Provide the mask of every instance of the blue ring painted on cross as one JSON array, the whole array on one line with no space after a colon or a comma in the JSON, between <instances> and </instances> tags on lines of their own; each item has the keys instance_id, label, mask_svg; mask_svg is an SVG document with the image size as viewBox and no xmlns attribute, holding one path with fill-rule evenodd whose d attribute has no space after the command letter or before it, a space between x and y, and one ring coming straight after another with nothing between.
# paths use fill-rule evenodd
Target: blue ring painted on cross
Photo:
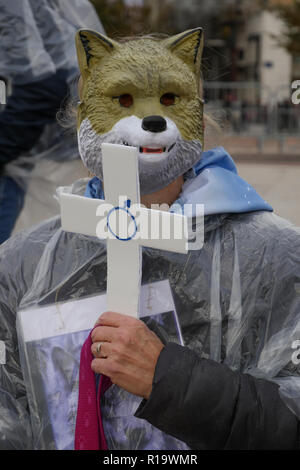
<instances>
[{"instance_id":1,"label":"blue ring painted on cross","mask_svg":"<svg viewBox=\"0 0 300 470\"><path fill-rule=\"evenodd\" d=\"M125 201L124 207L117 206L113 208L108 212L107 217L107 226L111 234L116 238L121 241L128 241L132 239L136 235L137 231L137 226L136 221L134 215L127 209L130 208L131 203L130 199L127 199L127 201ZM126 238L122 238L120 237L115 233L113 231L110 226L109 222L109 218L114 211L121 211L121 210L127 213L131 218L134 223L135 227L134 234Z\"/></svg>"}]
</instances>

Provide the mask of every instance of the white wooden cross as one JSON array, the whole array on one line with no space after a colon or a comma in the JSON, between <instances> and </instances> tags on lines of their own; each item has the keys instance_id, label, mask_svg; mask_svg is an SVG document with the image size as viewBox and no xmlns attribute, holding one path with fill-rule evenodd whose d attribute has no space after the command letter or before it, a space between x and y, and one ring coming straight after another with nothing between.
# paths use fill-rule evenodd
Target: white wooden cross
<instances>
[{"instance_id":1,"label":"white wooden cross","mask_svg":"<svg viewBox=\"0 0 300 470\"><path fill-rule=\"evenodd\" d=\"M139 307L139 297L141 277L141 247L143 246L180 253L187 253L187 220L185 216L164 211L148 209L140 205L140 198L138 168L138 149L134 147L112 144L102 144L103 173L105 196L105 200L93 199L62 192L60 193L61 215L62 230L93 236L97 236L97 227L100 222L107 227L107 280L107 310L121 313L138 317ZM112 230L110 218L122 209L125 213L131 228L128 237L120 237L114 223ZM134 205L138 205L139 218L134 216L129 210ZM150 232L142 225L146 220L151 222ZM112 209L103 213L102 209L109 204Z\"/></svg>"}]
</instances>

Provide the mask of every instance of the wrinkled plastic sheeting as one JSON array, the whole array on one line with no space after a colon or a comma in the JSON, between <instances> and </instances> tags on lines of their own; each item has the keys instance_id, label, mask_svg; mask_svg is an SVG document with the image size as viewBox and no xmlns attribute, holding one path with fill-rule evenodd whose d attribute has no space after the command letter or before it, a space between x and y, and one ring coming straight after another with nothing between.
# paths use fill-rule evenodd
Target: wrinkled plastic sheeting
<instances>
[{"instance_id":1,"label":"wrinkled plastic sheeting","mask_svg":"<svg viewBox=\"0 0 300 470\"><path fill-rule=\"evenodd\" d=\"M187 255L178 254L149 249L143 249L143 283L169 279L185 344L204 358L210 358L225 364L233 370L275 382L280 386L279 393L286 404L300 419L300 367L292 360L294 340L300 340L300 299L299 295L300 273L299 261L300 245L300 230L274 214L262 212L240 214L205 216L205 243L201 250L190 251ZM0 247L0 290L1 338L5 341L7 352L7 362L0 367L0 414L9 418L4 422L0 421L0 433L9 448L21 446L19 436L23 436L22 446L39 448L39 438L49 425L32 405L28 411L28 396L23 378L17 347L18 342L15 323L17 311L95 295L106 291L106 253L105 244L96 238L62 232L59 218L55 218L16 236ZM82 182L73 186L72 191L83 191L85 186ZM29 422L35 439L30 441ZM35 366L34 360L31 364L33 374ZM111 420L115 419L112 406ZM21 357L26 352L21 350Z\"/></svg>"},{"instance_id":2,"label":"wrinkled plastic sheeting","mask_svg":"<svg viewBox=\"0 0 300 470\"><path fill-rule=\"evenodd\" d=\"M1 74L7 78L9 82L18 84L35 82L55 73L60 69L68 70L68 80L70 88L70 99L75 102L76 91L74 82L79 73L75 45L75 33L80 28L89 28L104 33L101 23L92 4L87 0L0 0L1 43L0 52ZM27 192L23 210L13 233L60 213L59 208L52 196L57 185L68 185L75 179L86 174L80 164L76 134L67 133L59 124L55 123L46 126L40 139L27 155L22 155L17 159L5 166L5 174L14 179L19 186Z\"/></svg>"},{"instance_id":3,"label":"wrinkled plastic sheeting","mask_svg":"<svg viewBox=\"0 0 300 470\"><path fill-rule=\"evenodd\" d=\"M75 48L75 32L81 28L91 28L103 33L103 28L93 7L88 0L0 0L1 43L0 52L1 74L19 84L32 82L53 74L59 69L65 69L70 71L70 81L78 72L77 60Z\"/></svg>"},{"instance_id":4,"label":"wrinkled plastic sheeting","mask_svg":"<svg viewBox=\"0 0 300 470\"><path fill-rule=\"evenodd\" d=\"M27 191L33 176L33 169L43 161L47 160L58 164L67 161L80 160L77 138L73 131L67 131L60 126L56 121L51 124L46 125L39 140L28 153L21 156L17 159L5 165L4 174L14 179L18 185ZM45 171L37 169L36 179L39 177L44 180L48 179L51 175L51 167L47 175ZM42 191L44 186L43 180L40 183L36 180L35 185L39 184L38 190ZM51 194L54 194L57 184Z\"/></svg>"},{"instance_id":5,"label":"wrinkled plastic sheeting","mask_svg":"<svg viewBox=\"0 0 300 470\"><path fill-rule=\"evenodd\" d=\"M57 184L70 184L75 179L81 176L84 176L86 172L80 159L58 162L45 159L41 161L35 167L32 172L25 198L24 206L15 226L14 233L32 226L52 217L57 216L60 212L60 206L54 195L55 188Z\"/></svg>"},{"instance_id":6,"label":"wrinkled plastic sheeting","mask_svg":"<svg viewBox=\"0 0 300 470\"><path fill-rule=\"evenodd\" d=\"M87 176L87 172L81 160L78 152L77 137L69 131L65 131L57 122L46 126L42 135L39 141L29 153L20 157L5 166L4 174L14 179L17 183L26 193L24 205L13 232L15 233L22 229L28 228L48 218L59 215L60 211L59 203L53 198L58 185L69 185L75 180L81 177Z\"/></svg>"},{"instance_id":7,"label":"wrinkled plastic sheeting","mask_svg":"<svg viewBox=\"0 0 300 470\"><path fill-rule=\"evenodd\" d=\"M18 312L17 326L23 374L27 385L27 395L30 406L32 420L34 420L33 433L35 448L46 449L73 450L78 396L80 352L84 342L99 316L100 312L105 310L105 304L102 296L84 298L73 302L58 303ZM186 444L166 435L148 423L133 416L142 399L113 386L105 395L100 409L109 449L119 448L130 449L144 449L148 448L165 450L187 449ZM155 325L155 333L168 332L167 339L182 344L179 324L167 280L147 286L144 305L141 310L144 321ZM145 308L153 313L150 317L142 312Z\"/></svg>"}]
</instances>

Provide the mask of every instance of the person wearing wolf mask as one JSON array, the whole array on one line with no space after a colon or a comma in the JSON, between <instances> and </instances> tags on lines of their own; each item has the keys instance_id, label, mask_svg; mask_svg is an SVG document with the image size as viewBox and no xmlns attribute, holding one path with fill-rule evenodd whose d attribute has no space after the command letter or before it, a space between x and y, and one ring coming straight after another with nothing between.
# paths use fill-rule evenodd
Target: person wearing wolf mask
<instances>
[{"instance_id":1,"label":"person wearing wolf mask","mask_svg":"<svg viewBox=\"0 0 300 470\"><path fill-rule=\"evenodd\" d=\"M300 375L295 347L300 337L299 258L300 246L299 229L272 213L272 209L251 186L238 176L234 163L222 146L203 152L203 106L200 75L203 33L200 27L166 39L146 37L119 43L93 31L79 30L76 40L81 77L78 116L78 135L80 154L85 165L95 176L90 180L74 184L71 191L91 197L104 197L101 151L101 142L107 142L135 146L139 149L139 172L142 200L148 207L153 203L204 204L205 217L204 222L205 237L202 249L189 251L188 256L143 248L143 284L168 278L172 288L185 346L170 341L168 335L156 326L113 312L104 312L91 333L92 368L97 378L105 376L112 381L101 399L102 425L108 449L299 449ZM62 231L59 219L52 219L26 233L15 236L0 249L1 269L0 291L1 327L10 354L3 369L6 375L0 386L6 391L0 400L0 408L13 418L0 425L1 438L11 429L9 445L21 433L26 446L39 448L38 438L32 440L30 421L26 406L26 392L17 353L13 347L16 335L12 320L18 309L42 304L94 295L106 287L106 249L101 240ZM35 413L33 435L41 436L44 426ZM51 355L62 375L59 365L63 352L52 351Z\"/></svg>"}]
</instances>

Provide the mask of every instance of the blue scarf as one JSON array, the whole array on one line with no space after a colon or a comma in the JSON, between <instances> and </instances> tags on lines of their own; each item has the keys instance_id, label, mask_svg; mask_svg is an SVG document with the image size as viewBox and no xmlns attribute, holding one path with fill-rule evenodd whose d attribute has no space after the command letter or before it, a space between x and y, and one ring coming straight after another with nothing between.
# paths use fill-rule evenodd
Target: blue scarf
<instances>
[{"instance_id":1,"label":"blue scarf","mask_svg":"<svg viewBox=\"0 0 300 470\"><path fill-rule=\"evenodd\" d=\"M219 147L203 152L200 159L193 168L184 175L185 179L181 194L171 207L171 211L177 212L176 205L193 204L204 204L204 215L250 212L260 210L273 211L272 207L256 192L254 188L238 175L236 165L230 156L223 147ZM88 182L85 193L85 197L104 199L104 193L102 183L96 176Z\"/></svg>"}]
</instances>

